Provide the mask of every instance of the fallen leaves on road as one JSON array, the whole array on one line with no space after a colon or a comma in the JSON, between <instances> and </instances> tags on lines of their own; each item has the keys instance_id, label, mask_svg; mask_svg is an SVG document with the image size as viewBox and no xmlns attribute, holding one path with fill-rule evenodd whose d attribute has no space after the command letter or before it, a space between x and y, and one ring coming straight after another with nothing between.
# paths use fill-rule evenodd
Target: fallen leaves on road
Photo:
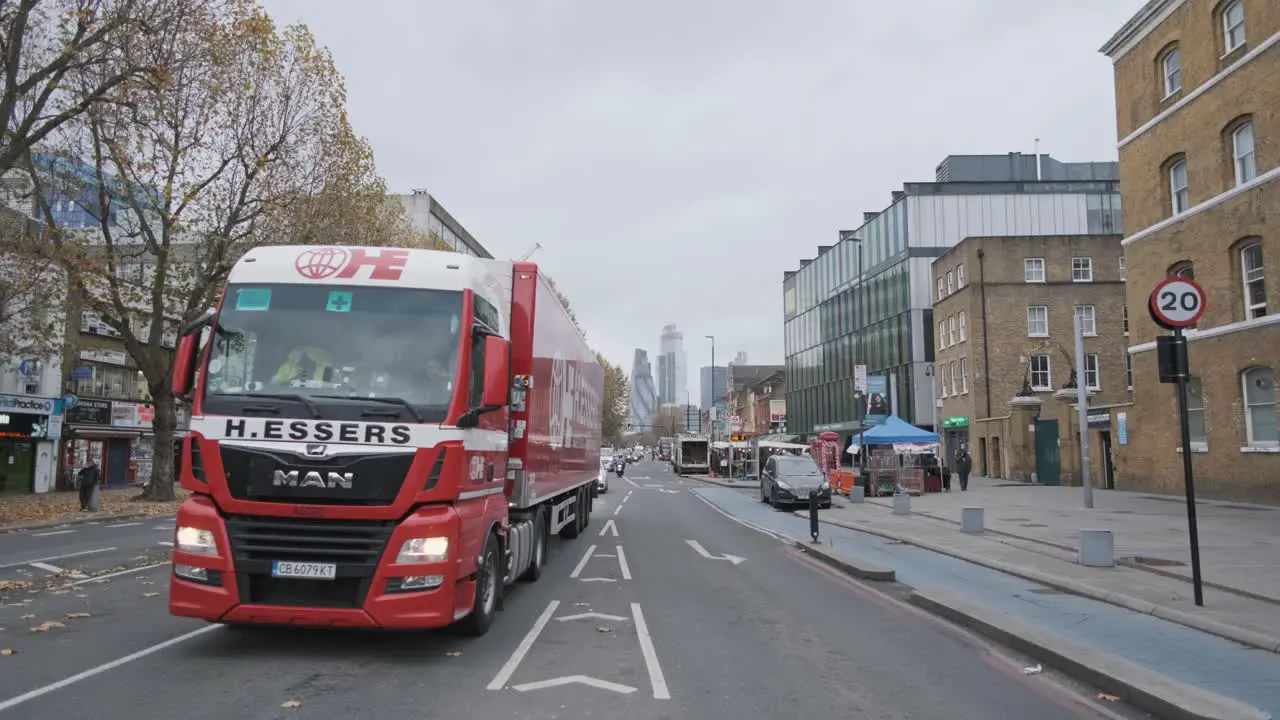
<instances>
[{"instance_id":1,"label":"fallen leaves on road","mask_svg":"<svg viewBox=\"0 0 1280 720\"><path fill-rule=\"evenodd\" d=\"M1099 692L1096 697L1101 700L1114 703L1116 702L1120 702L1121 698L1117 695L1109 693L1103 692Z\"/></svg>"},{"instance_id":2,"label":"fallen leaves on road","mask_svg":"<svg viewBox=\"0 0 1280 720\"><path fill-rule=\"evenodd\" d=\"M6 648L2 648L4 649L0 649L0 656L11 656L17 654L17 651L12 649Z\"/></svg>"},{"instance_id":3,"label":"fallen leaves on road","mask_svg":"<svg viewBox=\"0 0 1280 720\"><path fill-rule=\"evenodd\" d=\"M31 632L46 632L52 629L62 628L66 627L65 624L57 621L47 621L31 628Z\"/></svg>"},{"instance_id":4,"label":"fallen leaves on road","mask_svg":"<svg viewBox=\"0 0 1280 720\"><path fill-rule=\"evenodd\" d=\"M68 619L80 619L92 617L89 613L79 612L74 612L72 613L67 613L63 616Z\"/></svg>"},{"instance_id":5,"label":"fallen leaves on road","mask_svg":"<svg viewBox=\"0 0 1280 720\"><path fill-rule=\"evenodd\" d=\"M295 700L288 700L281 704L280 708L291 709L296 709L302 705L301 701Z\"/></svg>"},{"instance_id":6,"label":"fallen leaves on road","mask_svg":"<svg viewBox=\"0 0 1280 720\"><path fill-rule=\"evenodd\" d=\"M19 524L55 524L86 517L86 513L80 513L78 494L74 490L34 495L7 496L0 500L0 526ZM185 489L175 488L176 500L161 502L137 500L140 493L140 487L105 488L100 493L102 511L91 515L96 519L109 519L123 515L154 516L168 516L176 512L176 507L190 494Z\"/></svg>"},{"instance_id":7,"label":"fallen leaves on road","mask_svg":"<svg viewBox=\"0 0 1280 720\"><path fill-rule=\"evenodd\" d=\"M19 580L0 580L0 591L24 589L32 585L31 581Z\"/></svg>"},{"instance_id":8,"label":"fallen leaves on road","mask_svg":"<svg viewBox=\"0 0 1280 720\"><path fill-rule=\"evenodd\" d=\"M20 619L31 619L35 618L35 614L24 614L26 615L22 615Z\"/></svg>"},{"instance_id":9,"label":"fallen leaves on road","mask_svg":"<svg viewBox=\"0 0 1280 720\"><path fill-rule=\"evenodd\" d=\"M609 633L613 632L612 628L603 626L595 628L598 633Z\"/></svg>"},{"instance_id":10,"label":"fallen leaves on road","mask_svg":"<svg viewBox=\"0 0 1280 720\"><path fill-rule=\"evenodd\" d=\"M448 657L458 657L464 654L460 651L450 651L445 653Z\"/></svg>"}]
</instances>

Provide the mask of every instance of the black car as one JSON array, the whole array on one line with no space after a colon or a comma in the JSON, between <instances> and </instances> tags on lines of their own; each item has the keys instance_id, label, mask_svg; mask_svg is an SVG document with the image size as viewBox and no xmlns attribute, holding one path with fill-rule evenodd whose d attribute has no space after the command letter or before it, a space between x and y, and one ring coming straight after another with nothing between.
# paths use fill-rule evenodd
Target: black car
<instances>
[{"instance_id":1,"label":"black car","mask_svg":"<svg viewBox=\"0 0 1280 720\"><path fill-rule=\"evenodd\" d=\"M776 455L768 459L761 473L760 500L776 508L783 505L800 504L808 504L811 490L817 490L820 507L826 509L831 507L831 488L825 476L813 460L807 457L798 456Z\"/></svg>"}]
</instances>

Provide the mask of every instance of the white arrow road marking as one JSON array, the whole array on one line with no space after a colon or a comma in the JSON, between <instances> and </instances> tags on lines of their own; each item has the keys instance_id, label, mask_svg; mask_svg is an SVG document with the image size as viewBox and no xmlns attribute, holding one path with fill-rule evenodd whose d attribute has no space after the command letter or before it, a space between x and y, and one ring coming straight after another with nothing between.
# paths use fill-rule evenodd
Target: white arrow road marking
<instances>
[{"instance_id":1,"label":"white arrow road marking","mask_svg":"<svg viewBox=\"0 0 1280 720\"><path fill-rule=\"evenodd\" d=\"M487 690L501 690L510 679L532 647L537 638L552 618L561 601L553 599L535 622L533 626L516 648L503 666L487 686Z\"/></svg>"},{"instance_id":2,"label":"white arrow road marking","mask_svg":"<svg viewBox=\"0 0 1280 720\"><path fill-rule=\"evenodd\" d=\"M582 675L573 675L517 685L512 688L518 691L524 692L544 689L572 684L578 684L587 685L599 689L612 691L621 694L629 694L635 692L637 688Z\"/></svg>"},{"instance_id":3,"label":"white arrow road marking","mask_svg":"<svg viewBox=\"0 0 1280 720\"><path fill-rule=\"evenodd\" d=\"M592 618L603 620L608 620L616 622L626 622L629 618L602 613L594 612L585 612L577 614L554 618L558 621L563 622Z\"/></svg>"},{"instance_id":4,"label":"white arrow road marking","mask_svg":"<svg viewBox=\"0 0 1280 720\"><path fill-rule=\"evenodd\" d=\"M663 672L659 663L652 639L639 604L631 603L633 618L645 663L650 678L654 699L670 699L671 697Z\"/></svg>"},{"instance_id":5,"label":"white arrow road marking","mask_svg":"<svg viewBox=\"0 0 1280 720\"><path fill-rule=\"evenodd\" d=\"M624 580L631 580L632 578L629 566L622 546L618 545L616 548L617 557L621 573Z\"/></svg>"},{"instance_id":6,"label":"white arrow road marking","mask_svg":"<svg viewBox=\"0 0 1280 720\"><path fill-rule=\"evenodd\" d=\"M602 537L608 532L611 532L613 537L618 537L619 535L615 520L609 519L602 528L598 535Z\"/></svg>"},{"instance_id":7,"label":"white arrow road marking","mask_svg":"<svg viewBox=\"0 0 1280 720\"><path fill-rule=\"evenodd\" d=\"M593 555L597 547L596 545L590 545L579 562L572 572L571 571L570 579L577 579Z\"/></svg>"},{"instance_id":8,"label":"white arrow road marking","mask_svg":"<svg viewBox=\"0 0 1280 720\"><path fill-rule=\"evenodd\" d=\"M745 561L745 558L729 554L725 554L717 556L711 554L695 540L687 539L686 543L690 545L695 551L705 558L716 560L728 560L735 566Z\"/></svg>"},{"instance_id":9,"label":"white arrow road marking","mask_svg":"<svg viewBox=\"0 0 1280 720\"><path fill-rule=\"evenodd\" d=\"M606 582L611 583L616 582L616 579L610 578L605 578L594 577L590 578L580 578L579 580L582 582Z\"/></svg>"}]
</instances>

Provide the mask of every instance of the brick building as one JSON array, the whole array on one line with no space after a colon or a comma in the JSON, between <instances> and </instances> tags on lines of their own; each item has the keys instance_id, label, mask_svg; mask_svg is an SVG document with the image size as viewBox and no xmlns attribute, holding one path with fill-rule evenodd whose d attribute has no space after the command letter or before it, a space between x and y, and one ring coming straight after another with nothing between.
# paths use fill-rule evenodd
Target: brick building
<instances>
[{"instance_id":1,"label":"brick building","mask_svg":"<svg viewBox=\"0 0 1280 720\"><path fill-rule=\"evenodd\" d=\"M1085 378L1094 408L1130 400L1126 356L1128 326L1121 241L1119 234L1093 235L969 237L933 261L935 344L934 382L938 406L938 423L948 458L963 443L968 443L978 474L1021 479L1035 471L1040 482L1055 484L1075 477L1047 456L1035 461L1035 447L1024 446L1027 436L1010 433L1011 404L1017 402L1035 408L1039 435L1053 435L1065 449L1072 427L1058 427L1057 419L1067 414L1076 397L1059 392L1070 383L1075 368L1074 313L1082 315L1085 337ZM1036 470L1017 471L1022 466Z\"/></svg>"},{"instance_id":2,"label":"brick building","mask_svg":"<svg viewBox=\"0 0 1280 720\"><path fill-rule=\"evenodd\" d=\"M1275 378L1280 369L1280 267L1280 141L1280 4L1272 0L1151 0L1102 49L1114 62L1129 307L1142 308L1157 281L1171 275L1193 276L1207 290L1207 310L1198 327L1188 333L1192 379L1189 400L1197 489L1210 497L1280 503L1280 439ZM1117 448L1119 484L1126 488L1181 493L1182 479L1174 388L1157 382L1155 338L1160 331L1144 313L1134 313L1130 343L1134 380L1134 405L1127 413L1127 442Z\"/></svg>"}]
</instances>

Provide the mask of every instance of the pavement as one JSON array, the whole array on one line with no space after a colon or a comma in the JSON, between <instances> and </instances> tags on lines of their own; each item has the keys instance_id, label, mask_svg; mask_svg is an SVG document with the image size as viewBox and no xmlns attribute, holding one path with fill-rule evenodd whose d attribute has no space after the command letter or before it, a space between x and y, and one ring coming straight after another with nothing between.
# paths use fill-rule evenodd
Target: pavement
<instances>
[{"instance_id":1,"label":"pavement","mask_svg":"<svg viewBox=\"0 0 1280 720\"><path fill-rule=\"evenodd\" d=\"M542 718L719 718L741 716L779 718L1089 718L1128 719L1148 716L1048 666L1026 672L1036 661L912 605L910 589L897 582L862 582L794 546L793 534L808 527L801 519L763 507L747 493L676 478L658 463L638 463L597 502L587 533L573 541L554 540L542 580L513 588L491 632L473 640L448 631L396 634L259 628L231 629L168 616L163 595L169 572L165 565L78 579L0 591L0 648L15 652L0 655L0 720L6 717L189 718L491 717ZM38 539L33 532L0 536L0 556L13 574L40 569L14 563L98 544L141 559L168 538L156 523L127 527L98 526ZM98 569L108 558L63 555L55 563L62 568ZM899 577L919 574L919 568L894 567ZM845 530L865 544L883 542Z\"/></svg>"},{"instance_id":2,"label":"pavement","mask_svg":"<svg viewBox=\"0 0 1280 720\"><path fill-rule=\"evenodd\" d=\"M50 493L0 496L0 534L62 527L103 521L172 516L181 502L190 493L175 486L175 500L162 502L136 500L141 491L139 486L120 486L99 489L100 510L92 513L79 512L78 492L72 491L60 491Z\"/></svg>"}]
</instances>

